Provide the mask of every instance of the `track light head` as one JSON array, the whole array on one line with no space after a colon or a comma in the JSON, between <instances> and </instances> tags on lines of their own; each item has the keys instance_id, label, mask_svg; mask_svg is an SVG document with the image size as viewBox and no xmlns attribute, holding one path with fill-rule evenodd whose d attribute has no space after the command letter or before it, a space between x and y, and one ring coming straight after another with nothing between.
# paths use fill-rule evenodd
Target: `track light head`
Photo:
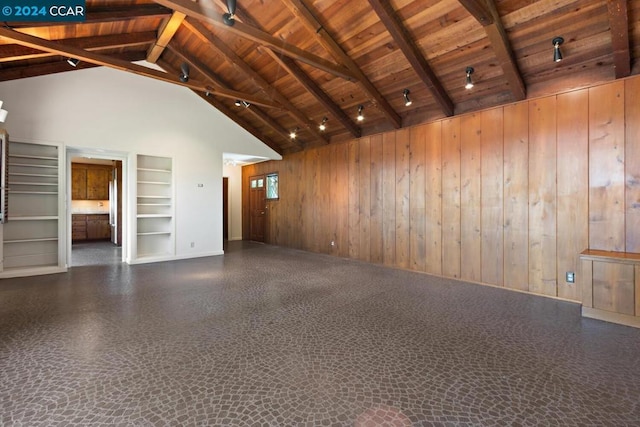
<instances>
[{"instance_id":1,"label":"track light head","mask_svg":"<svg viewBox=\"0 0 640 427\"><path fill-rule=\"evenodd\" d=\"M238 107L242 106L242 101L240 100L236 100L234 104L237 108Z\"/></svg>"},{"instance_id":2,"label":"track light head","mask_svg":"<svg viewBox=\"0 0 640 427\"><path fill-rule=\"evenodd\" d=\"M466 80L465 89L470 89L474 87L474 84L472 80L471 76L474 72L475 71L473 67L467 67L465 71L466 73Z\"/></svg>"},{"instance_id":3,"label":"track light head","mask_svg":"<svg viewBox=\"0 0 640 427\"><path fill-rule=\"evenodd\" d=\"M67 61L68 64L73 67L77 67L77 66L79 63L80 62L79 59L75 58L68 58Z\"/></svg>"},{"instance_id":4,"label":"track light head","mask_svg":"<svg viewBox=\"0 0 640 427\"><path fill-rule=\"evenodd\" d=\"M364 119L363 111L364 107L363 105L359 105L358 108L358 113L357 120L359 121L363 121Z\"/></svg>"},{"instance_id":5,"label":"track light head","mask_svg":"<svg viewBox=\"0 0 640 427\"><path fill-rule=\"evenodd\" d=\"M241 103L241 105L245 108L249 108L251 104L246 101L242 100Z\"/></svg>"},{"instance_id":6,"label":"track light head","mask_svg":"<svg viewBox=\"0 0 640 427\"><path fill-rule=\"evenodd\" d=\"M189 65L185 62L186 63L182 63L180 68L181 72L179 76L180 81L184 83L188 82L189 79L190 69Z\"/></svg>"},{"instance_id":7,"label":"track light head","mask_svg":"<svg viewBox=\"0 0 640 427\"><path fill-rule=\"evenodd\" d=\"M291 131L289 135L291 139L295 139L297 137L297 133L298 129L297 127L295 128Z\"/></svg>"},{"instance_id":8,"label":"track light head","mask_svg":"<svg viewBox=\"0 0 640 427\"><path fill-rule=\"evenodd\" d=\"M325 131L326 129L326 123L328 120L328 118L327 117L323 117L323 118L320 125L319 126L319 130L321 131Z\"/></svg>"},{"instance_id":9,"label":"track light head","mask_svg":"<svg viewBox=\"0 0 640 427\"><path fill-rule=\"evenodd\" d=\"M555 37L552 41L554 48L554 52L553 56L554 62L559 62L563 60L562 54L560 50L560 44L561 46L564 42L564 38L562 37Z\"/></svg>"},{"instance_id":10,"label":"track light head","mask_svg":"<svg viewBox=\"0 0 640 427\"><path fill-rule=\"evenodd\" d=\"M403 94L405 105L405 106L409 107L408 106L412 105L412 102L410 98L409 97L410 90L408 89L404 89Z\"/></svg>"},{"instance_id":11,"label":"track light head","mask_svg":"<svg viewBox=\"0 0 640 427\"><path fill-rule=\"evenodd\" d=\"M228 13L223 14L223 22L228 26L232 26L236 23L235 22L236 0L227 0L227 3Z\"/></svg>"}]
</instances>

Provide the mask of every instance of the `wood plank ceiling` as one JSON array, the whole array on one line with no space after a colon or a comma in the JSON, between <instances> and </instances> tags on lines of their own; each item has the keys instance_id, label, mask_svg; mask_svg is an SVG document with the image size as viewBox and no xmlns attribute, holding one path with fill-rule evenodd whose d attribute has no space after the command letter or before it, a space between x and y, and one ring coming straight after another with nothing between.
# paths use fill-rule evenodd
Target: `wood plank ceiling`
<instances>
[{"instance_id":1,"label":"wood plank ceiling","mask_svg":"<svg viewBox=\"0 0 640 427\"><path fill-rule=\"evenodd\" d=\"M269 0L238 0L234 26L225 25L222 15L227 12L226 0L87 0L87 21L80 23L39 23L7 22L0 29L0 82L97 66L106 66L187 87L278 152L284 153L429 121L479 109L637 74L637 59L640 54L640 0ZM553 38L563 36L562 62L553 62ZM473 67L474 88L465 90L466 67ZM165 72L146 67L142 60L158 64ZM180 79L184 64L188 64L189 80ZM69 57L81 60L75 68L66 63ZM406 106L403 91L408 90L412 105ZM365 120L356 120L359 105ZM325 117L327 130L318 129ZM289 134L296 128L298 136L293 140Z\"/></svg>"}]
</instances>

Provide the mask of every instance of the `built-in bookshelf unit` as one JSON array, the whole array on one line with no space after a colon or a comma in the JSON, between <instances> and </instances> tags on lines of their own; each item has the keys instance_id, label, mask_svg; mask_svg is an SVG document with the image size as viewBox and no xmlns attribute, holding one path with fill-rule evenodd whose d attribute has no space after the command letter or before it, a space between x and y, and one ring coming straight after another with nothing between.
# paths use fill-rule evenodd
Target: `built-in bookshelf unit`
<instances>
[{"instance_id":1,"label":"built-in bookshelf unit","mask_svg":"<svg viewBox=\"0 0 640 427\"><path fill-rule=\"evenodd\" d=\"M3 273L21 270L34 270L60 266L59 227L59 201L60 185L59 162L59 146L17 142L12 141L8 146L8 169L6 187L8 209L2 229L2 269Z\"/></svg>"},{"instance_id":2,"label":"built-in bookshelf unit","mask_svg":"<svg viewBox=\"0 0 640 427\"><path fill-rule=\"evenodd\" d=\"M137 198L136 207L137 259L144 262L173 256L175 250L174 237L173 174L171 158L143 155L137 155Z\"/></svg>"}]
</instances>

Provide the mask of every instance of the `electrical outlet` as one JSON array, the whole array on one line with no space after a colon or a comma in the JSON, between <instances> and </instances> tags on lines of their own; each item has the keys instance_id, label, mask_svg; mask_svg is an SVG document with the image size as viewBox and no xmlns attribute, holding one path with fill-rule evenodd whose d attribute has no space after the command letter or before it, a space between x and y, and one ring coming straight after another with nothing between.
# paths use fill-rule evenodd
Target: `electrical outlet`
<instances>
[{"instance_id":1,"label":"electrical outlet","mask_svg":"<svg viewBox=\"0 0 640 427\"><path fill-rule=\"evenodd\" d=\"M566 272L566 282L569 283L575 283L575 273L573 272Z\"/></svg>"},{"instance_id":2,"label":"electrical outlet","mask_svg":"<svg viewBox=\"0 0 640 427\"><path fill-rule=\"evenodd\" d=\"M330 243L330 246L333 246L331 247L335 246L335 241L332 240Z\"/></svg>"},{"instance_id":3,"label":"electrical outlet","mask_svg":"<svg viewBox=\"0 0 640 427\"><path fill-rule=\"evenodd\" d=\"M190 245L191 248L194 248L195 246L195 242L191 242Z\"/></svg>"}]
</instances>

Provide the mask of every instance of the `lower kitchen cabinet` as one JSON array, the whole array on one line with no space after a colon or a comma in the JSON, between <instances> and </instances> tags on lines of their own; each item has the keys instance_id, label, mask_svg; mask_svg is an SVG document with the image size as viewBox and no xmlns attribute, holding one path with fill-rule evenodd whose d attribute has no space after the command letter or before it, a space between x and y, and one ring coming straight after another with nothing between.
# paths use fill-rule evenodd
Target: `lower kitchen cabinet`
<instances>
[{"instance_id":1,"label":"lower kitchen cabinet","mask_svg":"<svg viewBox=\"0 0 640 427\"><path fill-rule=\"evenodd\" d=\"M109 214L72 214L72 237L73 241L90 240L107 240L111 238L111 227L109 223Z\"/></svg>"}]
</instances>

